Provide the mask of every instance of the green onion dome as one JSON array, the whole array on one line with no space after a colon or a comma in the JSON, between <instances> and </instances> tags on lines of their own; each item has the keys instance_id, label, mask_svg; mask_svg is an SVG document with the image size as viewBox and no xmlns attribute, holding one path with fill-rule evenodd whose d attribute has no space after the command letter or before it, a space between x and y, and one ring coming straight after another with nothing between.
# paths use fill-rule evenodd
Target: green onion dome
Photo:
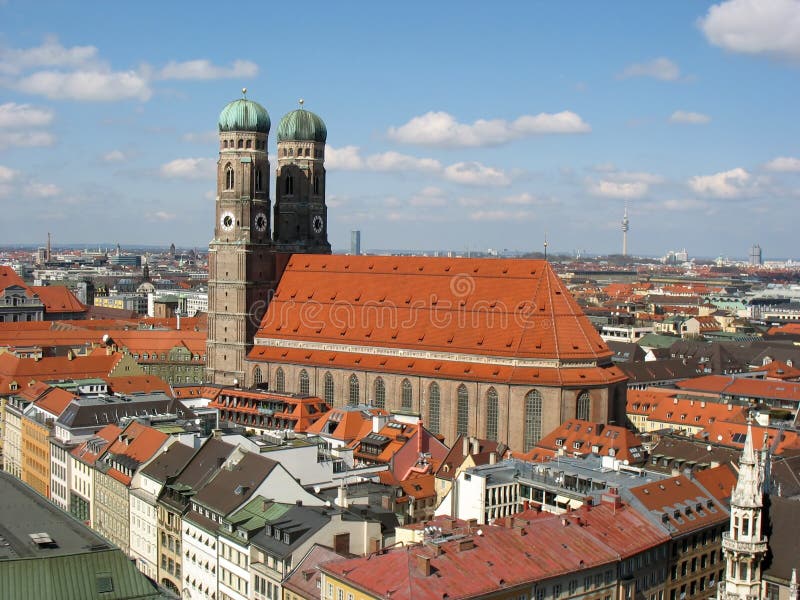
<instances>
[{"instance_id":1,"label":"green onion dome","mask_svg":"<svg viewBox=\"0 0 800 600\"><path fill-rule=\"evenodd\" d=\"M311 141L325 143L327 136L327 130L324 122L319 116L312 112L301 108L290 112L283 117L279 124L277 132L277 142L290 141Z\"/></svg>"},{"instance_id":2,"label":"green onion dome","mask_svg":"<svg viewBox=\"0 0 800 600\"><path fill-rule=\"evenodd\" d=\"M226 105L221 112L219 117L218 124L220 132L255 132L269 134L271 123L269 115L266 109L258 103L245 98L241 98L233 101Z\"/></svg>"}]
</instances>

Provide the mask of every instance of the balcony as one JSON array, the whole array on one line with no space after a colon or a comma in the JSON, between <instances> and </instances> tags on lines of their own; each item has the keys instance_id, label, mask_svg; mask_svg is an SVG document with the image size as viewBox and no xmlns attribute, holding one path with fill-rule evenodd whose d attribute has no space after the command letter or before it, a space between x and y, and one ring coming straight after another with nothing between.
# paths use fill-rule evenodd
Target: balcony
<instances>
[{"instance_id":1,"label":"balcony","mask_svg":"<svg viewBox=\"0 0 800 600\"><path fill-rule=\"evenodd\" d=\"M764 554L767 550L767 543L765 539L755 542L748 542L735 540L730 537L730 532L724 532L722 538L722 547L726 550L736 553L745 554Z\"/></svg>"}]
</instances>

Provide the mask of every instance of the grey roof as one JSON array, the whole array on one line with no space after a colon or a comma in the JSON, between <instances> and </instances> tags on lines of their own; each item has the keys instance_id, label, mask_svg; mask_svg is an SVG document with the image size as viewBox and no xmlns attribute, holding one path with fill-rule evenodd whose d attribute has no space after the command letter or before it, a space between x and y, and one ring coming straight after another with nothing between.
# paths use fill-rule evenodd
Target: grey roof
<instances>
[{"instance_id":1,"label":"grey roof","mask_svg":"<svg viewBox=\"0 0 800 600\"><path fill-rule=\"evenodd\" d=\"M690 438L672 434L668 434L663 437L650 452L650 458L648 462L648 469L670 474L675 469L681 470L688 467L697 469L710 467L712 463L725 464L737 464L741 453L738 449L712 444L707 441Z\"/></svg>"},{"instance_id":2,"label":"grey roof","mask_svg":"<svg viewBox=\"0 0 800 600\"><path fill-rule=\"evenodd\" d=\"M2 499L3 517L0 523L0 598L34 598L46 600L80 600L98 598L122 599L129 598L155 599L163 597L152 583L142 575L122 552L74 518L60 510L25 485L6 473L0 472L0 495ZM110 577L113 591L100 593L98 584L107 582Z\"/></svg>"},{"instance_id":3,"label":"grey roof","mask_svg":"<svg viewBox=\"0 0 800 600\"><path fill-rule=\"evenodd\" d=\"M611 359L615 362L642 362L644 359L645 353L642 347L635 343L631 342L626 342L611 340L605 342L614 355Z\"/></svg>"},{"instance_id":4,"label":"grey roof","mask_svg":"<svg viewBox=\"0 0 800 600\"><path fill-rule=\"evenodd\" d=\"M276 466L277 462L254 453L246 453L234 467L218 470L214 476L199 492L192 500L225 516L240 506L251 496Z\"/></svg>"},{"instance_id":5,"label":"grey roof","mask_svg":"<svg viewBox=\"0 0 800 600\"><path fill-rule=\"evenodd\" d=\"M772 455L770 466L770 493L778 495L784 498L791 498L800 501L800 451L796 450L786 450L780 455Z\"/></svg>"},{"instance_id":6,"label":"grey roof","mask_svg":"<svg viewBox=\"0 0 800 600\"><path fill-rule=\"evenodd\" d=\"M319 544L314 544L307 554L299 561L295 567L287 576L282 586L298 595L309 598L317 598L320 594L320 582L321 574L317 567L324 562L346 558L327 547Z\"/></svg>"},{"instance_id":7,"label":"grey roof","mask_svg":"<svg viewBox=\"0 0 800 600\"><path fill-rule=\"evenodd\" d=\"M310 537L330 522L331 518L330 513L331 509L316 507L294 506L278 518L272 521L268 525L271 529L271 534L267 535L266 528L254 535L251 539L251 543L258 548L264 550L273 556L280 557L288 557ZM284 541L284 534L289 534L288 543Z\"/></svg>"},{"instance_id":8,"label":"grey roof","mask_svg":"<svg viewBox=\"0 0 800 600\"><path fill-rule=\"evenodd\" d=\"M236 450L235 446L212 437L206 441L172 482L165 487L159 500L183 510L184 502L177 501L181 497L185 497L186 493L195 492L214 476L228 457Z\"/></svg>"},{"instance_id":9,"label":"grey roof","mask_svg":"<svg viewBox=\"0 0 800 600\"><path fill-rule=\"evenodd\" d=\"M81 398L72 401L62 413L58 419L57 424L68 429L73 429L98 426L102 427L110 423L118 423L122 418L158 414L177 414L183 418L194 418L194 413L179 401L171 398L162 393L136 394L122 397L116 396Z\"/></svg>"},{"instance_id":10,"label":"grey roof","mask_svg":"<svg viewBox=\"0 0 800 600\"><path fill-rule=\"evenodd\" d=\"M184 468L195 453L195 449L182 443L173 443L163 452L146 466L142 471L142 473L163 484L176 475Z\"/></svg>"},{"instance_id":11,"label":"grey roof","mask_svg":"<svg viewBox=\"0 0 800 600\"><path fill-rule=\"evenodd\" d=\"M774 496L769 496L766 505L767 515L766 524L769 550L764 563L764 577L771 579L776 579L788 584L793 567L800 571L800 520L798 516L800 512L800 501Z\"/></svg>"},{"instance_id":12,"label":"grey roof","mask_svg":"<svg viewBox=\"0 0 800 600\"><path fill-rule=\"evenodd\" d=\"M653 382L672 381L694 378L704 374L703 367L695 360L673 359L660 360L643 362L617 362L617 367L625 373L629 379L628 384L649 383Z\"/></svg>"}]
</instances>

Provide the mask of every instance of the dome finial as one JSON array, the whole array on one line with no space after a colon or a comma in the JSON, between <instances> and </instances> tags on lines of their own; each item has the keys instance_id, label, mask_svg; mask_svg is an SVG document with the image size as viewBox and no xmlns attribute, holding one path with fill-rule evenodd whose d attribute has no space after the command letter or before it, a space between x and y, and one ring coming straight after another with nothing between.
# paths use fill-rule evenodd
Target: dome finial
<instances>
[{"instance_id":1,"label":"dome finial","mask_svg":"<svg viewBox=\"0 0 800 600\"><path fill-rule=\"evenodd\" d=\"M302 109L304 105L304 99L302 98L301 97L298 101L300 108Z\"/></svg>"},{"instance_id":2,"label":"dome finial","mask_svg":"<svg viewBox=\"0 0 800 600\"><path fill-rule=\"evenodd\" d=\"M247 90L246 86L245 88L244 86L242 89L242 94L244 98L246 98Z\"/></svg>"}]
</instances>

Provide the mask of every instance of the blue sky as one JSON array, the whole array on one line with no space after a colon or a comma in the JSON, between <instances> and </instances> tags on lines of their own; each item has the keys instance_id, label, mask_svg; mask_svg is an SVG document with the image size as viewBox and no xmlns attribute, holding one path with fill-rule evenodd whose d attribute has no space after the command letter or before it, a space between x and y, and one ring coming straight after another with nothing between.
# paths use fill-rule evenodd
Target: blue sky
<instances>
[{"instance_id":1,"label":"blue sky","mask_svg":"<svg viewBox=\"0 0 800 600\"><path fill-rule=\"evenodd\" d=\"M800 182L800 0L753 0L641 2L330 2L223 4L216 2L64 2L0 0L0 243L40 243L50 230L56 243L110 242L205 247L212 236L216 121L220 109L246 86L250 97L266 106L274 123L269 148L274 157L274 131L281 116L296 107L299 97L328 124L329 237L336 250L348 247L350 229L361 229L364 248L540 249L546 231L553 251L620 252L620 220L627 200L630 216L629 251L653 256L685 246L693 256L745 256L751 243L760 242L766 257L800 257L795 238Z\"/></svg>"}]
</instances>

